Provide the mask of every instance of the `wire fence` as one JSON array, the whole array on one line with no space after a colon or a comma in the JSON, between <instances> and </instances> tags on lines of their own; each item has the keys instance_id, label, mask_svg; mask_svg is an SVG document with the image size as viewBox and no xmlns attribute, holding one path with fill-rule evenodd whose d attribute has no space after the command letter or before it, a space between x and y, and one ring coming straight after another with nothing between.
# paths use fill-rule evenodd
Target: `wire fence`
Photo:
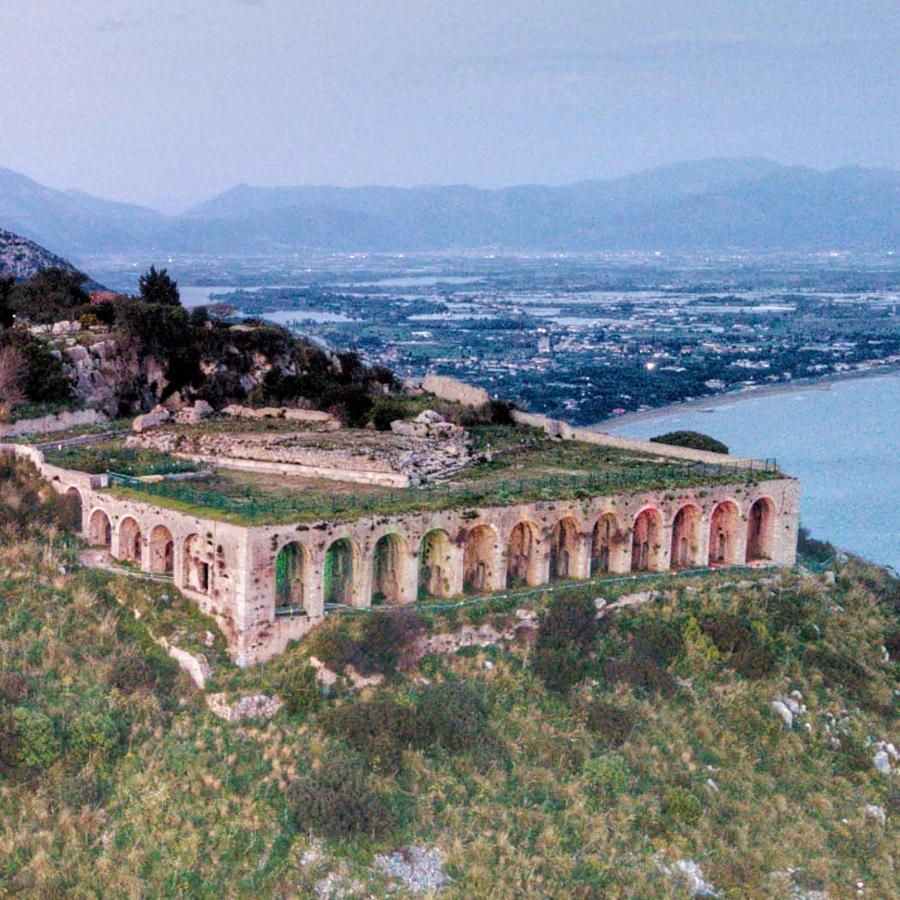
<instances>
[{"instance_id":1,"label":"wire fence","mask_svg":"<svg viewBox=\"0 0 900 900\"><path fill-rule=\"evenodd\" d=\"M549 475L515 478L502 478L474 483L435 483L409 488L342 494L319 491L305 491L285 496L262 495L250 487L228 486L226 491L173 480L150 482L120 473L110 472L108 478L109 487L124 487L154 496L251 519L264 518L298 518L334 520L339 518L457 507L497 505L560 499L584 499L613 492L674 488L697 484L740 480L778 472L775 460L767 460L754 470L705 463L641 464L633 468L562 475Z\"/></svg>"}]
</instances>

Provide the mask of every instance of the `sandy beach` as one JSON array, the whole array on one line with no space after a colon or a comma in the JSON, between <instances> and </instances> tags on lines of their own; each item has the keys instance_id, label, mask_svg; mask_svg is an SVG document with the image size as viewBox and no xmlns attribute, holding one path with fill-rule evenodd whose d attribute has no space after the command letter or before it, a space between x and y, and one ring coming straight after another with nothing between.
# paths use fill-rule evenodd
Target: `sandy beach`
<instances>
[{"instance_id":1,"label":"sandy beach","mask_svg":"<svg viewBox=\"0 0 900 900\"><path fill-rule=\"evenodd\" d=\"M838 373L815 379L799 379L791 382L753 387L711 395L707 397L666 406L633 412L611 417L586 427L600 431L604 431L636 423L669 416L684 412L709 410L734 404L743 401L781 394L821 390L830 390L832 383L884 376L900 372L900 365L892 364L869 370Z\"/></svg>"}]
</instances>

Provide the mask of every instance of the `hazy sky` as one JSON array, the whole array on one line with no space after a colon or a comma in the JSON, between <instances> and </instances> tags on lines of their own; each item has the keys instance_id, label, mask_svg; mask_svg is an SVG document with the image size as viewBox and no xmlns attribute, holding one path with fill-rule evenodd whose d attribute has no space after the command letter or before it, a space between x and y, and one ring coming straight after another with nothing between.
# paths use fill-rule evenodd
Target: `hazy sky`
<instances>
[{"instance_id":1,"label":"hazy sky","mask_svg":"<svg viewBox=\"0 0 900 900\"><path fill-rule=\"evenodd\" d=\"M24 172L42 182L173 209L236 184L408 184L462 182L488 186L526 182L556 183L620 174L660 163L718 155L765 155L783 162L828 167L851 163L900 168L900 2L896 0L697 0L476 0L15 0L0 0L0 166Z\"/></svg>"}]
</instances>

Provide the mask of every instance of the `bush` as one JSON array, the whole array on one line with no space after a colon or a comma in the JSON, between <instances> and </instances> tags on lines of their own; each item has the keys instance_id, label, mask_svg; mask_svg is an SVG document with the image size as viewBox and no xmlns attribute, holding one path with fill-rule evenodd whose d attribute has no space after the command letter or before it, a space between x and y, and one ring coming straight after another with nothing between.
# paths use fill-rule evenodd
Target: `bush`
<instances>
[{"instance_id":1,"label":"bush","mask_svg":"<svg viewBox=\"0 0 900 900\"><path fill-rule=\"evenodd\" d=\"M748 644L737 651L728 658L727 665L743 677L750 679L756 679L765 677L773 672L776 667L776 656L768 646L759 644Z\"/></svg>"},{"instance_id":2,"label":"bush","mask_svg":"<svg viewBox=\"0 0 900 900\"><path fill-rule=\"evenodd\" d=\"M603 671L606 678L611 684L627 684L641 691L649 693L659 693L665 696L670 696L675 693L676 685L674 678L669 672L651 660L640 658L636 658L631 661L610 660L604 667Z\"/></svg>"},{"instance_id":3,"label":"bush","mask_svg":"<svg viewBox=\"0 0 900 900\"><path fill-rule=\"evenodd\" d=\"M591 599L586 596L563 596L555 599L542 618L538 631L533 654L533 670L549 689L565 693L580 681L586 673L589 662L589 654L595 643L599 628L596 618L596 610Z\"/></svg>"},{"instance_id":4,"label":"bush","mask_svg":"<svg viewBox=\"0 0 900 900\"><path fill-rule=\"evenodd\" d=\"M900 660L900 631L894 631L886 634L884 641L884 645L887 651L889 658L893 661Z\"/></svg>"},{"instance_id":5,"label":"bush","mask_svg":"<svg viewBox=\"0 0 900 900\"><path fill-rule=\"evenodd\" d=\"M415 709L403 706L388 698L378 698L371 701L350 703L328 710L321 719L322 728L327 734L340 739L374 766L393 772L399 771L402 758L402 752L412 744L415 730Z\"/></svg>"},{"instance_id":6,"label":"bush","mask_svg":"<svg viewBox=\"0 0 900 900\"><path fill-rule=\"evenodd\" d=\"M833 545L828 542L814 539L807 528L800 526L798 533L798 543L797 548L799 555L816 562L825 562L832 559L835 554L835 549Z\"/></svg>"},{"instance_id":7,"label":"bush","mask_svg":"<svg viewBox=\"0 0 900 900\"><path fill-rule=\"evenodd\" d=\"M333 840L347 839L360 834L375 836L389 831L394 825L392 816L383 798L370 787L366 773L360 765L350 760L338 757L331 759L317 771L308 773L299 779L287 790L287 801L299 828L312 831Z\"/></svg>"},{"instance_id":8,"label":"bush","mask_svg":"<svg viewBox=\"0 0 900 900\"><path fill-rule=\"evenodd\" d=\"M372 421L377 431L389 431L391 422L408 418L414 407L409 403L399 398L389 397L378 400L375 404L372 411Z\"/></svg>"},{"instance_id":9,"label":"bush","mask_svg":"<svg viewBox=\"0 0 900 900\"><path fill-rule=\"evenodd\" d=\"M634 728L636 723L634 715L631 711L613 704L601 701L592 701L585 709L585 723L589 730L597 736L599 741L603 747L610 749L620 746L628 737Z\"/></svg>"},{"instance_id":10,"label":"bush","mask_svg":"<svg viewBox=\"0 0 900 900\"><path fill-rule=\"evenodd\" d=\"M700 820L704 811L701 802L691 792L684 788L676 786L668 790L663 800L661 810L664 821L669 827L677 828L696 825Z\"/></svg>"},{"instance_id":11,"label":"bush","mask_svg":"<svg viewBox=\"0 0 900 900\"><path fill-rule=\"evenodd\" d=\"M629 772L626 761L622 756L615 754L608 754L603 756L587 759L584 764L582 772L586 782L592 789L610 796L616 796L627 791Z\"/></svg>"},{"instance_id":12,"label":"bush","mask_svg":"<svg viewBox=\"0 0 900 900\"><path fill-rule=\"evenodd\" d=\"M26 698L30 690L30 679L22 673L8 671L10 672L0 672L0 699L15 706Z\"/></svg>"},{"instance_id":13,"label":"bush","mask_svg":"<svg viewBox=\"0 0 900 900\"><path fill-rule=\"evenodd\" d=\"M415 720L415 745L422 748L435 744L452 753L473 752L489 755L498 749L498 742L490 725L487 711L481 699L470 687L460 682L445 682L428 688L420 699Z\"/></svg>"},{"instance_id":14,"label":"bush","mask_svg":"<svg viewBox=\"0 0 900 900\"><path fill-rule=\"evenodd\" d=\"M68 744L72 751L81 756L87 756L96 751L102 756L107 756L114 750L120 740L117 726L109 716L94 712L87 711L82 713L76 718L68 732Z\"/></svg>"},{"instance_id":15,"label":"bush","mask_svg":"<svg viewBox=\"0 0 900 900\"><path fill-rule=\"evenodd\" d=\"M702 622L702 630L712 641L720 653L727 654L733 653L752 642L753 635L749 624L736 615L725 612L718 612L705 618Z\"/></svg>"},{"instance_id":16,"label":"bush","mask_svg":"<svg viewBox=\"0 0 900 900\"><path fill-rule=\"evenodd\" d=\"M659 443L724 454L728 454L729 448L721 442L700 432L685 430L671 432L651 438L651 442Z\"/></svg>"},{"instance_id":17,"label":"bush","mask_svg":"<svg viewBox=\"0 0 900 900\"><path fill-rule=\"evenodd\" d=\"M684 639L680 628L674 621L655 618L646 618L639 621L633 634L632 643L632 650L635 656L648 659L664 667L668 666L678 658L684 651Z\"/></svg>"},{"instance_id":18,"label":"bush","mask_svg":"<svg viewBox=\"0 0 900 900\"><path fill-rule=\"evenodd\" d=\"M291 669L282 683L278 692L285 705L286 711L291 715L300 715L314 710L321 701L321 695L315 671L310 665L302 665Z\"/></svg>"},{"instance_id":19,"label":"bush","mask_svg":"<svg viewBox=\"0 0 900 900\"><path fill-rule=\"evenodd\" d=\"M402 609L385 613L371 613L366 620L361 641L356 645L355 666L361 673L368 675L376 672L388 675L394 674L399 666L403 664L413 652L418 639L425 629L424 620L413 609Z\"/></svg>"},{"instance_id":20,"label":"bush","mask_svg":"<svg viewBox=\"0 0 900 900\"><path fill-rule=\"evenodd\" d=\"M129 653L118 656L113 662L108 677L108 682L111 687L115 687L123 693L130 694L142 689L153 690L156 685L156 677L148 663L140 656L135 653Z\"/></svg>"},{"instance_id":21,"label":"bush","mask_svg":"<svg viewBox=\"0 0 900 900\"><path fill-rule=\"evenodd\" d=\"M12 727L17 735L17 746L11 764L36 771L41 771L48 768L61 757L61 745L52 719L44 713L19 706L12 712Z\"/></svg>"}]
</instances>

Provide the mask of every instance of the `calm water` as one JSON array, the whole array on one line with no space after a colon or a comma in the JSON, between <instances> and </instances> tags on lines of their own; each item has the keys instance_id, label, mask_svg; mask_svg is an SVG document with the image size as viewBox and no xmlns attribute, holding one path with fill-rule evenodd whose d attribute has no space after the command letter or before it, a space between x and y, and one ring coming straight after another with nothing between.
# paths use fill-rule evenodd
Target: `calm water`
<instances>
[{"instance_id":1,"label":"calm water","mask_svg":"<svg viewBox=\"0 0 900 900\"><path fill-rule=\"evenodd\" d=\"M834 383L829 390L813 390L744 399L708 412L693 410L609 429L613 433L645 439L668 431L688 429L707 433L727 444L733 454L765 458L775 456L784 471L800 478L802 490L801 521L815 535L874 561L900 569L900 374Z\"/></svg>"}]
</instances>

